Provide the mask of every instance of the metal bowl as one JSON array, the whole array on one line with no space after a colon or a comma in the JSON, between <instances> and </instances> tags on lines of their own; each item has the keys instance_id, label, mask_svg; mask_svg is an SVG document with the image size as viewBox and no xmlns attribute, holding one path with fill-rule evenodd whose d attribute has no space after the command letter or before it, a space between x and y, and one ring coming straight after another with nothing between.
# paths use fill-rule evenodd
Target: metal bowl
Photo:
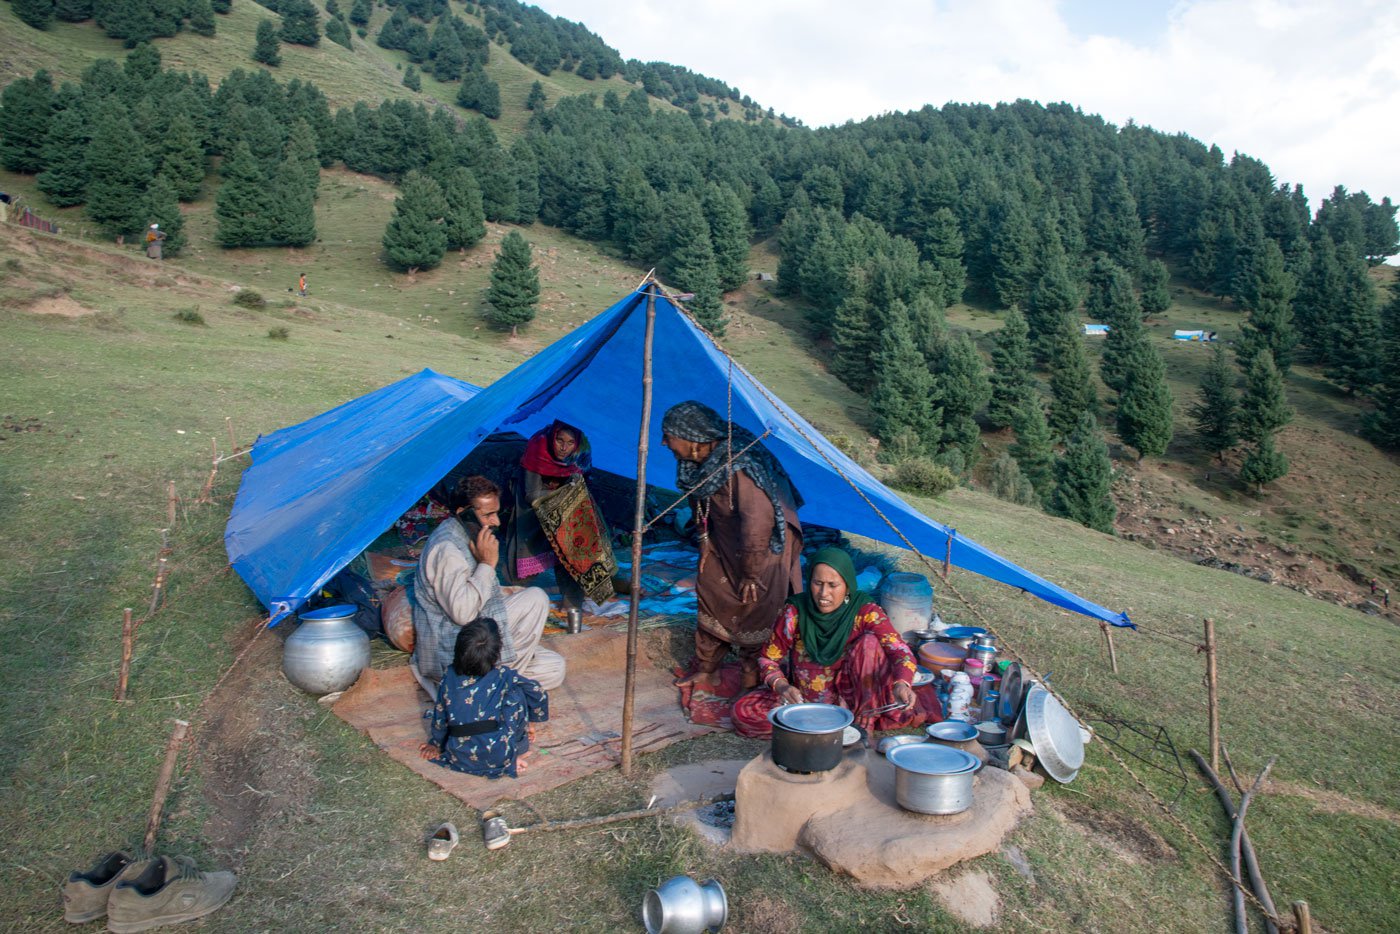
<instances>
[{"instance_id":1,"label":"metal bowl","mask_svg":"<svg viewBox=\"0 0 1400 934\"><path fill-rule=\"evenodd\" d=\"M945 721L927 726L925 732L930 739L946 743L953 742L964 742L977 739L978 735L977 729L971 724L961 721Z\"/></svg>"},{"instance_id":2,"label":"metal bowl","mask_svg":"<svg viewBox=\"0 0 1400 934\"><path fill-rule=\"evenodd\" d=\"M1036 749L1038 758L1048 775L1060 783L1068 783L1074 780L1084 761L1084 745L1079 723L1049 691L1037 684L1032 686L1027 697L1024 713L1028 736Z\"/></svg>"},{"instance_id":3,"label":"metal bowl","mask_svg":"<svg viewBox=\"0 0 1400 934\"><path fill-rule=\"evenodd\" d=\"M877 751L882 755L887 755L890 750L899 746L917 743L927 742L925 738L917 735L909 734L901 734L886 737L880 740L877 746Z\"/></svg>"}]
</instances>

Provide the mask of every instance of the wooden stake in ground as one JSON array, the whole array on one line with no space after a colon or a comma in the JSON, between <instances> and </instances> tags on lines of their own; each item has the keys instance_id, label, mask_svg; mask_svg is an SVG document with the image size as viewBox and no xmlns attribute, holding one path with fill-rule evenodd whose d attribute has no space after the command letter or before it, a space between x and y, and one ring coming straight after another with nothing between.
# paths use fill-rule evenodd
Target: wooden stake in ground
<instances>
[{"instance_id":1,"label":"wooden stake in ground","mask_svg":"<svg viewBox=\"0 0 1400 934\"><path fill-rule=\"evenodd\" d=\"M131 608L126 608L123 615L122 636L122 651L118 683L114 697L116 701L120 702L125 700L131 660L133 651L133 635L132 612Z\"/></svg>"},{"instance_id":2,"label":"wooden stake in ground","mask_svg":"<svg viewBox=\"0 0 1400 934\"><path fill-rule=\"evenodd\" d=\"M1111 667L1113 673L1118 674L1118 666L1116 658L1116 654L1111 629L1107 623L1101 620L1099 625L1106 640Z\"/></svg>"},{"instance_id":3,"label":"wooden stake in ground","mask_svg":"<svg viewBox=\"0 0 1400 934\"><path fill-rule=\"evenodd\" d=\"M175 524L177 516L177 506L178 500L176 492L176 485L174 480L169 480L167 487L167 528L173 528Z\"/></svg>"},{"instance_id":4,"label":"wooden stake in ground","mask_svg":"<svg viewBox=\"0 0 1400 934\"><path fill-rule=\"evenodd\" d=\"M168 558L160 557L158 561L158 569L154 584L151 602L145 618L150 618L155 612L160 602L165 584L168 566Z\"/></svg>"},{"instance_id":5,"label":"wooden stake in ground","mask_svg":"<svg viewBox=\"0 0 1400 934\"><path fill-rule=\"evenodd\" d=\"M157 779L153 801L148 817L143 845L145 853L149 855L153 852L154 841L161 822L163 809L169 790L180 746L184 740L190 724L185 721L176 719L173 733L167 744L164 761Z\"/></svg>"},{"instance_id":6,"label":"wooden stake in ground","mask_svg":"<svg viewBox=\"0 0 1400 934\"><path fill-rule=\"evenodd\" d=\"M1219 750L1220 746L1218 697L1217 664L1217 651L1213 621L1207 617L1204 621L1206 665L1206 683L1208 695L1209 721L1209 748L1211 767L1218 775L1220 768Z\"/></svg>"},{"instance_id":7,"label":"wooden stake in ground","mask_svg":"<svg viewBox=\"0 0 1400 934\"><path fill-rule=\"evenodd\" d=\"M217 440L211 438L212 453L211 470L205 484L197 501L199 503L207 503L211 501L211 495L217 472L219 460L217 449Z\"/></svg>"},{"instance_id":8,"label":"wooden stake in ground","mask_svg":"<svg viewBox=\"0 0 1400 934\"><path fill-rule=\"evenodd\" d=\"M649 280L646 304L646 319L643 350L642 409L640 422L636 486L636 501L632 545L631 585L629 599L628 632L621 737L621 767L623 775L630 777L632 765L633 715L639 620L639 604L642 585L642 542L645 523L646 485L646 463L648 455L652 396L652 369L656 284Z\"/></svg>"},{"instance_id":9,"label":"wooden stake in ground","mask_svg":"<svg viewBox=\"0 0 1400 934\"><path fill-rule=\"evenodd\" d=\"M237 454L240 449L236 441L234 430L232 423L231 417L225 417L226 425L229 437L231 454Z\"/></svg>"},{"instance_id":10,"label":"wooden stake in ground","mask_svg":"<svg viewBox=\"0 0 1400 934\"><path fill-rule=\"evenodd\" d=\"M1299 900L1292 904L1296 927L1297 934L1312 934L1310 907L1306 901Z\"/></svg>"}]
</instances>

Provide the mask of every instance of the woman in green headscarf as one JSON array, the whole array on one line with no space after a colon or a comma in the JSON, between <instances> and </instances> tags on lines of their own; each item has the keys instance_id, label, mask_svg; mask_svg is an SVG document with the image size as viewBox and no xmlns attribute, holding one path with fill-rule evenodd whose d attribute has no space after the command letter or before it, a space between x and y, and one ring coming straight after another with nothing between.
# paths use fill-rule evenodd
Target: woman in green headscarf
<instances>
[{"instance_id":1,"label":"woman in green headscarf","mask_svg":"<svg viewBox=\"0 0 1400 934\"><path fill-rule=\"evenodd\" d=\"M911 685L918 666L910 650L871 595L858 589L854 566L847 552L831 546L818 551L810 558L807 590L789 598L758 660L764 687L738 699L730 715L739 734L762 738L771 734L767 713L783 703L817 702L842 705L854 711L857 723L868 729L884 730L915 726L941 719L936 696L920 696ZM868 711L893 703L903 704L903 708L872 717Z\"/></svg>"}]
</instances>

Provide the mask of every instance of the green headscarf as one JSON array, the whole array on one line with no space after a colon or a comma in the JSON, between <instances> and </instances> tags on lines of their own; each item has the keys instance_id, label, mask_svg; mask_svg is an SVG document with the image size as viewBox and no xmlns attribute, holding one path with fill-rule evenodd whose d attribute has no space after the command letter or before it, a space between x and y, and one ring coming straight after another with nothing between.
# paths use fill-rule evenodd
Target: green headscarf
<instances>
[{"instance_id":1,"label":"green headscarf","mask_svg":"<svg viewBox=\"0 0 1400 934\"><path fill-rule=\"evenodd\" d=\"M818 612L808 588L789 598L787 602L798 610L798 629L808 656L818 665L829 666L841 658L854 625L857 610L874 599L871 595L858 590L854 565L849 555L841 548L827 547L819 550L809 560L809 577L818 564L826 565L836 571L846 584L848 591L846 600L829 613Z\"/></svg>"}]
</instances>

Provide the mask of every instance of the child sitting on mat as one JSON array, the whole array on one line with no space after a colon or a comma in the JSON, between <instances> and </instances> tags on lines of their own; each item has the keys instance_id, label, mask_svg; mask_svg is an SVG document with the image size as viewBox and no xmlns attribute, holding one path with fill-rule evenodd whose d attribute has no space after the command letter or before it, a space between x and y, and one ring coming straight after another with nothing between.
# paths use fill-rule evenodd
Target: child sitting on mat
<instances>
[{"instance_id":1,"label":"child sitting on mat","mask_svg":"<svg viewBox=\"0 0 1400 934\"><path fill-rule=\"evenodd\" d=\"M524 759L535 734L534 722L548 721L548 695L536 681L523 677L511 668L498 665L501 652L501 638L497 621L489 617L481 617L460 629L455 642L453 664L440 683L435 706L431 710L430 741L420 745L420 755L450 769L494 779L506 774L513 777L528 767Z\"/></svg>"}]
</instances>

